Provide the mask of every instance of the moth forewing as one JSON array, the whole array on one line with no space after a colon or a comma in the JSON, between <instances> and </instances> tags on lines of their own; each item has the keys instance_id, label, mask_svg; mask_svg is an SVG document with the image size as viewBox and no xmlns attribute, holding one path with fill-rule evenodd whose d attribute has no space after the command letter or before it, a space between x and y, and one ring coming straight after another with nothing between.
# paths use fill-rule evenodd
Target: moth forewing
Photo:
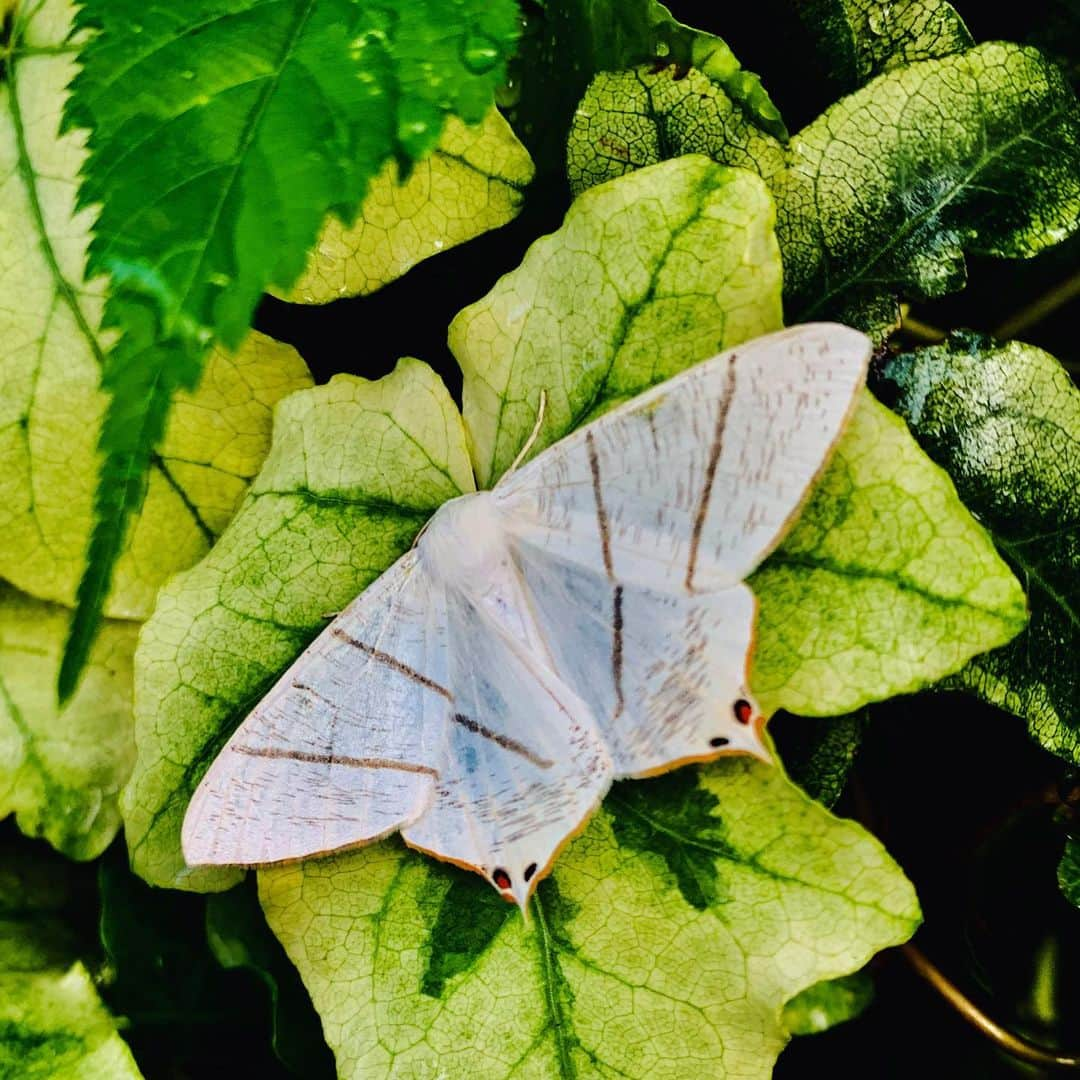
<instances>
[{"instance_id":1,"label":"moth forewing","mask_svg":"<svg viewBox=\"0 0 1080 1080\"><path fill-rule=\"evenodd\" d=\"M513 530L558 558L627 583L662 592L705 593L739 584L769 554L786 532L845 425L864 379L872 347L866 335L837 324L806 324L752 341L689 369L625 403L542 452L495 488L495 496Z\"/></svg>"},{"instance_id":2,"label":"moth forewing","mask_svg":"<svg viewBox=\"0 0 1080 1080\"><path fill-rule=\"evenodd\" d=\"M257 865L300 858L379 838L419 816L432 800L445 734L436 701L446 701L447 688L424 672L439 670L440 637L431 634L426 613L434 602L433 585L410 551L348 606L296 660L234 733L199 784L186 813L182 834L183 853L189 865Z\"/></svg>"}]
</instances>

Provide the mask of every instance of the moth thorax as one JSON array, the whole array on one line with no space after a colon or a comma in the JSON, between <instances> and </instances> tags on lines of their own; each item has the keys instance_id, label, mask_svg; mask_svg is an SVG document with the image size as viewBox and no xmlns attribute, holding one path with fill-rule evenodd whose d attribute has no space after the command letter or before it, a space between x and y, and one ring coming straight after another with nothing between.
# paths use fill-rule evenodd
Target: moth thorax
<instances>
[{"instance_id":1,"label":"moth thorax","mask_svg":"<svg viewBox=\"0 0 1080 1080\"><path fill-rule=\"evenodd\" d=\"M431 519L418 544L419 555L429 571L442 580L483 585L489 582L494 571L506 557L507 548L505 531L500 513L490 492L481 491L456 498L442 505Z\"/></svg>"}]
</instances>

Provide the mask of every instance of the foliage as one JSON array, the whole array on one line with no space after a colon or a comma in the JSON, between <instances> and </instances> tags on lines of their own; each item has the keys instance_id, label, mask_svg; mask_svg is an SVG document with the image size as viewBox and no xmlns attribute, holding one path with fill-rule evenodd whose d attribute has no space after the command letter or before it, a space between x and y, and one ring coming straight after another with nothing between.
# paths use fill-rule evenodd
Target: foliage
<instances>
[{"instance_id":1,"label":"foliage","mask_svg":"<svg viewBox=\"0 0 1080 1080\"><path fill-rule=\"evenodd\" d=\"M137 1080L141 1075L114 1021L101 1002L90 974L79 958L77 945L62 917L71 900L68 869L43 851L6 844L0 846L0 1075L62 1080Z\"/></svg>"},{"instance_id":2,"label":"foliage","mask_svg":"<svg viewBox=\"0 0 1080 1080\"><path fill-rule=\"evenodd\" d=\"M683 79L645 70L598 75L585 95L570 133L568 160L571 185L577 191L675 154L704 153L718 161L759 171L777 201L777 233L785 265L785 313L790 322L833 316L883 339L897 322L896 298L936 297L964 286L966 251L1012 257L1031 256L1074 231L1080 209L1080 106L1058 69L1034 50L993 42L962 53L890 70L839 102L794 136L787 147L748 124L724 91L699 75Z\"/></svg>"},{"instance_id":3,"label":"foliage","mask_svg":"<svg viewBox=\"0 0 1080 1080\"><path fill-rule=\"evenodd\" d=\"M207 347L216 340L234 349L245 336L257 299L269 284L288 289L299 276L327 211L349 220L385 163L395 157L404 169L434 150L449 112L477 122L487 110L517 33L512 0L419 0L402 19L391 7L353 0L304 0L267 4L260 0L201 0L175 8L148 6L140 0L85 0L76 25L89 33L67 110L68 123L91 129L80 197L82 205L100 205L87 270L112 278L104 323L120 335L114 347L100 358L109 404L97 443L103 458L94 504L94 527L59 682L61 698L70 695L89 651L123 541L175 393L196 387ZM159 194L148 202L145 187L151 176Z\"/></svg>"},{"instance_id":4,"label":"foliage","mask_svg":"<svg viewBox=\"0 0 1080 1080\"><path fill-rule=\"evenodd\" d=\"M898 356L884 369L897 394L894 406L928 453L950 472L964 501L975 512L1025 584L1032 614L1027 630L1006 647L974 659L950 681L1026 718L1032 732L1049 750L1080 763L1080 675L1075 660L1080 643L1080 496L1075 479L1080 473L1080 393L1059 363L1043 350L1013 342L1002 345L973 335L956 335L944 345Z\"/></svg>"},{"instance_id":5,"label":"foliage","mask_svg":"<svg viewBox=\"0 0 1080 1080\"><path fill-rule=\"evenodd\" d=\"M767 1076L784 1038L779 1012L784 1001L813 982L857 968L876 949L908 937L918 916L913 892L878 845L855 825L832 817L809 801L769 765L729 761L699 774L686 769L660 781L621 785L539 889L529 923L511 916L487 885L393 844L260 873L260 891L269 920L307 980L343 1075L371 1077L447 1070L482 1077L604 1075L678 1078L723 1065L724 1075Z\"/></svg>"},{"instance_id":6,"label":"foliage","mask_svg":"<svg viewBox=\"0 0 1080 1080\"><path fill-rule=\"evenodd\" d=\"M863 825L833 816L880 701L937 685L963 689L1023 717L1042 745L1076 764L1077 390L1049 352L964 334L927 349L894 335L836 448L784 542L749 581L760 603L751 685L765 711L786 710L776 766L737 758L618 786L554 865L525 921L477 878L388 841L257 874L185 866L177 837L189 796L218 750L267 687L336 612L387 568L446 499L494 484L532 436L542 390L547 412L529 453L714 352L806 318L843 317L885 343L898 325L899 302L963 289L970 257L1031 257L1076 232L1080 213L1080 108L1058 66L1030 46L976 42L945 0L781 0L822 77L805 89L824 110L792 137L764 87L720 37L734 10L700 31L654 0L529 0L519 16L513 0L202 0L177 6L96 0L0 1L0 712L0 814L86 869L26 839L0 851L0 1070L33 1076L138 1076L125 1036L148 1075L201 1073L189 1054L213 1023L261 1046L246 1067L304 1075L767 1076L785 1041L857 1017L874 994L866 962L912 934L921 917L913 885ZM419 321L431 305L416 275L423 261L460 269L474 288L447 332L452 357L401 358L390 375L365 362L374 292L392 284ZM250 329L262 293L356 313L356 339L339 342L334 378L317 387L296 350ZM1080 858L1069 838L1057 876L1075 902ZM768 81L783 62L781 33L753 58Z\"/></svg>"}]
</instances>

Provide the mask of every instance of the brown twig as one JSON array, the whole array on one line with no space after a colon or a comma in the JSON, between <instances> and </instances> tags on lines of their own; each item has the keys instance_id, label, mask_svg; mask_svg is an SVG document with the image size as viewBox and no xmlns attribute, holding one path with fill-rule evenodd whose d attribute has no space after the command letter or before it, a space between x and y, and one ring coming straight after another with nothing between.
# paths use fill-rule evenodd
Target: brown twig
<instances>
[{"instance_id":1,"label":"brown twig","mask_svg":"<svg viewBox=\"0 0 1080 1080\"><path fill-rule=\"evenodd\" d=\"M901 947L901 953L915 972L938 992L960 1016L983 1035L990 1039L1002 1050L1017 1059L1043 1068L1060 1069L1080 1069L1080 1056L1059 1053L1027 1041L1000 1025L979 1008L942 973L915 945L908 943Z\"/></svg>"},{"instance_id":2,"label":"brown twig","mask_svg":"<svg viewBox=\"0 0 1080 1080\"><path fill-rule=\"evenodd\" d=\"M915 972L952 1006L955 1011L984 1036L990 1039L1004 1052L1020 1060L1045 1068L1059 1069L1080 1069L1080 1056L1059 1053L1027 1041L996 1022L973 1002L931 962L917 946L909 942L898 948L900 953ZM876 813L857 771L852 773L849 782L857 820L870 831L874 831ZM1039 801L1063 801L1056 792L1052 800L1047 792Z\"/></svg>"}]
</instances>

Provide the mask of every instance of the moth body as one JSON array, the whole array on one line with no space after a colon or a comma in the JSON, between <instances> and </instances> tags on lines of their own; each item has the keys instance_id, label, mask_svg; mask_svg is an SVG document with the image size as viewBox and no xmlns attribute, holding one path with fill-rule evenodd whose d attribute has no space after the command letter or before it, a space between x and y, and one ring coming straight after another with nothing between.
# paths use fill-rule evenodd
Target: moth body
<instances>
[{"instance_id":1,"label":"moth body","mask_svg":"<svg viewBox=\"0 0 1080 1080\"><path fill-rule=\"evenodd\" d=\"M457 583L466 588L483 587L496 567L505 560L508 548L505 527L492 492L479 491L466 494L446 502L436 510L416 545L420 563L432 576L444 582Z\"/></svg>"}]
</instances>

